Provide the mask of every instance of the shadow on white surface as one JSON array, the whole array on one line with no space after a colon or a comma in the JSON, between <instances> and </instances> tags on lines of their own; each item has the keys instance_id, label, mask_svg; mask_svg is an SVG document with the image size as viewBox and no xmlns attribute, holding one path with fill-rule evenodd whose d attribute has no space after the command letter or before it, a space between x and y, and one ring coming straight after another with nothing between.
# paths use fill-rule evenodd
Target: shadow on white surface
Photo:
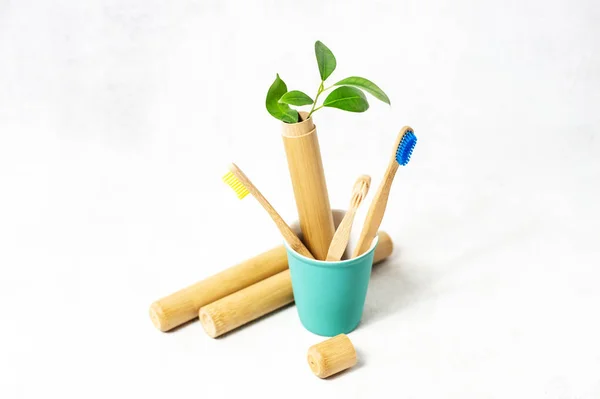
<instances>
[{"instance_id":1,"label":"shadow on white surface","mask_svg":"<svg viewBox=\"0 0 600 399\"><path fill-rule=\"evenodd\" d=\"M168 331L162 332L160 333L167 334L171 334L186 328L195 323L199 323L198 317L193 319L188 321L180 325L175 327L172 329Z\"/></svg>"},{"instance_id":2,"label":"shadow on white surface","mask_svg":"<svg viewBox=\"0 0 600 399\"><path fill-rule=\"evenodd\" d=\"M377 321L393 315L408 307L412 303L417 300L420 295L426 292L426 287L421 286L416 281L412 280L410 276L404 269L400 263L399 257L395 256L374 267L371 275L371 279L364 310L361 326L369 325Z\"/></svg>"},{"instance_id":3,"label":"shadow on white surface","mask_svg":"<svg viewBox=\"0 0 600 399\"><path fill-rule=\"evenodd\" d=\"M419 302L429 300L433 291L439 295L448 290L465 289L459 277L465 273L488 274L496 273L489 257L502 254L515 254L508 257L519 258L519 244L526 242L540 230L531 218L525 219L500 229L486 232L473 239L460 241L450 235L444 235L442 241L451 245L438 247L436 257L412 259L403 256L400 250L385 261L373 267L361 325L365 326L389 317L408 309ZM474 230L476 226L469 226L463 223L463 228L473 228L468 237L476 237ZM454 231L458 231L458 225Z\"/></svg>"},{"instance_id":4,"label":"shadow on white surface","mask_svg":"<svg viewBox=\"0 0 600 399\"><path fill-rule=\"evenodd\" d=\"M357 364L349 369L344 370L323 380L326 381L332 381L336 380L340 378L352 378L348 376L355 372L364 367L365 363L364 356L363 352L355 348L357 356Z\"/></svg>"}]
</instances>

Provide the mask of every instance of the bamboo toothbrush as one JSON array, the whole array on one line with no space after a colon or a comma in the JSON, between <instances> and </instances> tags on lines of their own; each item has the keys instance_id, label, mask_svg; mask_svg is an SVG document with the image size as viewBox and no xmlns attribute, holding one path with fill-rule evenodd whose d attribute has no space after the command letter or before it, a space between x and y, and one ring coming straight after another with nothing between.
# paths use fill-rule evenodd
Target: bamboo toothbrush
<instances>
[{"instance_id":1,"label":"bamboo toothbrush","mask_svg":"<svg viewBox=\"0 0 600 399\"><path fill-rule=\"evenodd\" d=\"M353 187L350 207L339 225L334 235L327 254L326 261L339 261L341 258L347 246L356 212L363 200L367 195L370 186L371 178L367 175L361 175L356 181Z\"/></svg>"},{"instance_id":2,"label":"bamboo toothbrush","mask_svg":"<svg viewBox=\"0 0 600 399\"><path fill-rule=\"evenodd\" d=\"M394 150L394 154L388 165L382 181L373 199L368 211L359 240L353 254L352 258L359 256L366 252L370 247L373 240L379 228L384 215L392 183L395 175L400 165L405 166L409 161L417 140L412 128L405 126L400 132L395 143Z\"/></svg>"},{"instance_id":3,"label":"bamboo toothbrush","mask_svg":"<svg viewBox=\"0 0 600 399\"><path fill-rule=\"evenodd\" d=\"M242 199L251 193L263 207L271 217L286 241L293 250L307 257L314 259L313 255L310 252L304 245L297 236L262 194L253 184L243 172L233 163L232 163L227 174L223 176L223 181L229 185L235 192L238 198Z\"/></svg>"}]
</instances>

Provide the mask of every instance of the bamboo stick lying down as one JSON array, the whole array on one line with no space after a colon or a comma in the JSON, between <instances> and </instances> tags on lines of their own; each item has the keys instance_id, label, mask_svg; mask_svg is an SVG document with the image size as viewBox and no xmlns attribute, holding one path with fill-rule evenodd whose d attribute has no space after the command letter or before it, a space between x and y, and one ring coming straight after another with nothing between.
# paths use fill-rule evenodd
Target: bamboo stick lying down
<instances>
[{"instance_id":1,"label":"bamboo stick lying down","mask_svg":"<svg viewBox=\"0 0 600 399\"><path fill-rule=\"evenodd\" d=\"M287 269L287 256L285 247L281 245L257 256L196 283L152 303L150 310L150 317L156 328L163 332L168 331L186 322L198 317L198 312L201 307L267 278Z\"/></svg>"},{"instance_id":2,"label":"bamboo stick lying down","mask_svg":"<svg viewBox=\"0 0 600 399\"><path fill-rule=\"evenodd\" d=\"M289 268L275 275L200 308L199 317L205 332L211 337L215 338L286 305L294 301ZM393 244L388 234L382 231L378 232L379 242L374 254L374 265L391 255L393 248Z\"/></svg>"}]
</instances>

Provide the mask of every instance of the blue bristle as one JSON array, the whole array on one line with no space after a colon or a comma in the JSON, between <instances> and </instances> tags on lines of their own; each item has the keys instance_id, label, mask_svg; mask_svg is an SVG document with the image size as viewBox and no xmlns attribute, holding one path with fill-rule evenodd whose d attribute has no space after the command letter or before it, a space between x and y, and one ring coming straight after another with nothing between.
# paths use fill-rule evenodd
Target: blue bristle
<instances>
[{"instance_id":1,"label":"blue bristle","mask_svg":"<svg viewBox=\"0 0 600 399\"><path fill-rule=\"evenodd\" d=\"M417 141L415 134L409 130L403 136L399 145L397 149L396 156L396 160L400 165L405 166L410 160L412 153Z\"/></svg>"}]
</instances>

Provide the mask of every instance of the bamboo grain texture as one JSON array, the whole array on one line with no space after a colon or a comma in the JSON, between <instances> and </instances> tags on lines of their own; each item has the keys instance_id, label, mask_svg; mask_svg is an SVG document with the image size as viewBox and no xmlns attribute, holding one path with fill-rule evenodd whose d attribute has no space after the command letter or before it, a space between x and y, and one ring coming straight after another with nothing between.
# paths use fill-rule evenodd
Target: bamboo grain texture
<instances>
[{"instance_id":1,"label":"bamboo grain texture","mask_svg":"<svg viewBox=\"0 0 600 399\"><path fill-rule=\"evenodd\" d=\"M293 302L293 294L290 276L290 270L288 269L264 280L201 308L199 312L200 321L206 333L211 337L215 338L262 316Z\"/></svg>"},{"instance_id":2,"label":"bamboo grain texture","mask_svg":"<svg viewBox=\"0 0 600 399\"><path fill-rule=\"evenodd\" d=\"M165 332L198 317L198 312L201 307L270 277L287 269L288 265L286 248L281 245L229 268L156 301L151 305L149 311L151 320L158 330Z\"/></svg>"},{"instance_id":3,"label":"bamboo grain texture","mask_svg":"<svg viewBox=\"0 0 600 399\"><path fill-rule=\"evenodd\" d=\"M282 137L284 146L298 214L298 218L304 244L317 260L325 260L335 230L324 171L316 128L311 118L296 124L283 124L283 132Z\"/></svg>"},{"instance_id":4,"label":"bamboo grain texture","mask_svg":"<svg viewBox=\"0 0 600 399\"><path fill-rule=\"evenodd\" d=\"M307 362L312 372L319 378L327 378L340 372L350 368L357 364L357 355L354 346L348 336L343 333L314 345L310 347L307 353Z\"/></svg>"}]
</instances>

